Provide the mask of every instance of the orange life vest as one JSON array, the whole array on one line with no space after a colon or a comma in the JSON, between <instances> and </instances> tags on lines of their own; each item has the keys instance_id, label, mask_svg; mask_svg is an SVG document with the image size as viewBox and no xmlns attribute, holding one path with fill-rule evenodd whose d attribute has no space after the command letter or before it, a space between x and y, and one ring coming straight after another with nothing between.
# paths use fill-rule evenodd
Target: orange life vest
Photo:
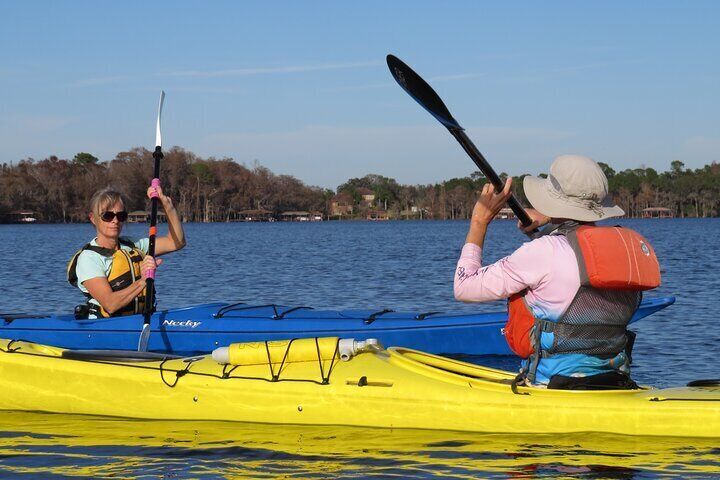
<instances>
[{"instance_id":1,"label":"orange life vest","mask_svg":"<svg viewBox=\"0 0 720 480\"><path fill-rule=\"evenodd\" d=\"M536 319L524 300L525 291L514 295L508 301L508 320L504 330L506 341L514 353L523 358L529 358L538 353L542 331L551 331L559 324L564 324L563 337L566 347L556 348L554 353L577 352L591 354L611 354L616 350L621 351L625 343L625 328L640 301L642 291L658 287L661 282L659 263L651 244L638 233L626 227L602 227L587 225L573 225L559 227L555 233L566 236L577 258L580 275L581 286L567 310L557 322ZM596 337L606 335L607 341ZM564 317L572 318L563 322Z\"/></svg>"}]
</instances>

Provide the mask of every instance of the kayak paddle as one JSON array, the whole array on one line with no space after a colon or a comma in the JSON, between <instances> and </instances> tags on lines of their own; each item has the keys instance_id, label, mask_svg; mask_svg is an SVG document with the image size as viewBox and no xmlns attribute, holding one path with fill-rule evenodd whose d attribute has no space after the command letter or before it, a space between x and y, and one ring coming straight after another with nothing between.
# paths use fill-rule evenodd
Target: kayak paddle
<instances>
[{"instance_id":1,"label":"kayak paddle","mask_svg":"<svg viewBox=\"0 0 720 480\"><path fill-rule=\"evenodd\" d=\"M138 344L138 351L147 351L148 344L150 333L150 323L152 315L154 311L155 291L154 285L155 269L148 272L146 280L146 292L144 310L144 321ZM162 149L161 128L161 115L165 96L165 92L161 91L158 110L156 129L156 146L152 155L154 160L154 175L150 185L156 187L160 186L160 162L163 157ZM150 221L148 255L153 257L155 253L155 245L157 229L157 214L158 194L154 193L151 199L151 214Z\"/></svg>"},{"instance_id":2,"label":"kayak paddle","mask_svg":"<svg viewBox=\"0 0 720 480\"><path fill-rule=\"evenodd\" d=\"M427 82L402 61L393 55L389 54L386 60L391 73L395 80L409 95L435 118L449 130L481 171L490 181L498 193L502 191L504 184L498 175L465 133L463 128L452 116L443 101ZM506 202L524 226L529 226L533 222L513 194Z\"/></svg>"}]
</instances>

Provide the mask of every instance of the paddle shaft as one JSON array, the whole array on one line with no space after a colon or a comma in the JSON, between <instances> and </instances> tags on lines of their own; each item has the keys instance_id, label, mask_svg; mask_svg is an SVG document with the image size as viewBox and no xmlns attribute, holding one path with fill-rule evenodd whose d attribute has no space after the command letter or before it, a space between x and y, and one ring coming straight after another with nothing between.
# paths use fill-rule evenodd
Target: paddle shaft
<instances>
[{"instance_id":1,"label":"paddle shaft","mask_svg":"<svg viewBox=\"0 0 720 480\"><path fill-rule=\"evenodd\" d=\"M154 172L151 187L156 188L150 193L151 201L151 212L149 234L148 256L155 257L155 248L157 228L157 219L158 197L157 189L160 185L160 164L163 157L162 148L161 123L162 110L164 101L165 93L161 90L160 95L156 127L156 136L155 149L152 155L154 160ZM138 343L138 351L147 351L151 329L150 325L155 303L155 269L145 271L146 283L144 314L144 321Z\"/></svg>"},{"instance_id":2,"label":"paddle shaft","mask_svg":"<svg viewBox=\"0 0 720 480\"><path fill-rule=\"evenodd\" d=\"M155 250L157 226L158 197L154 195L151 199L151 210L149 234L148 256L155 256ZM146 279L146 299L144 315L144 324L149 324L154 309L155 285L154 275ZM163 157L161 146L156 146L154 153L153 151L154 167L153 184L159 183L160 166L160 162Z\"/></svg>"},{"instance_id":3,"label":"paddle shaft","mask_svg":"<svg viewBox=\"0 0 720 480\"><path fill-rule=\"evenodd\" d=\"M501 179L467 135L462 128L447 128L460 144L476 165L485 176L493 185L498 193L505 187ZM523 225L527 226L531 224L532 220L513 194L507 201L508 206L509 206Z\"/></svg>"},{"instance_id":4,"label":"paddle shaft","mask_svg":"<svg viewBox=\"0 0 720 480\"><path fill-rule=\"evenodd\" d=\"M504 186L503 182L478 149L464 132L464 130L454 118L442 100L432 87L419 75L411 68L396 56L389 54L386 59L391 74L400 86L420 105L449 130L485 176L493 185L497 193L501 192ZM512 194L507 203L523 225L528 226L532 224L532 220L524 209ZM528 236L538 232L535 228Z\"/></svg>"}]
</instances>

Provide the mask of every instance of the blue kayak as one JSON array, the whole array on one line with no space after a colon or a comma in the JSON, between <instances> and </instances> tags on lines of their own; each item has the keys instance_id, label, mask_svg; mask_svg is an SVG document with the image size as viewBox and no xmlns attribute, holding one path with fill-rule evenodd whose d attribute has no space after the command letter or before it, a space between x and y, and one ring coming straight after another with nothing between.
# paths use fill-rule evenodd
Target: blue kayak
<instances>
[{"instance_id":1,"label":"blue kayak","mask_svg":"<svg viewBox=\"0 0 720 480\"><path fill-rule=\"evenodd\" d=\"M377 338L385 345L397 345L439 354L511 354L501 332L507 318L506 312L467 314L433 312L396 312L390 309L329 311L315 310L308 307L211 303L191 307L157 311L152 318L148 350L185 355L207 353L219 346L226 346L230 343L294 338L336 336L346 338ZM12 314L0 314L0 338L19 339L73 349L136 349L143 322L143 315L138 315L92 320L76 320L73 315L35 315L16 313ZM674 303L674 296L644 300L631 321L646 317Z\"/></svg>"}]
</instances>

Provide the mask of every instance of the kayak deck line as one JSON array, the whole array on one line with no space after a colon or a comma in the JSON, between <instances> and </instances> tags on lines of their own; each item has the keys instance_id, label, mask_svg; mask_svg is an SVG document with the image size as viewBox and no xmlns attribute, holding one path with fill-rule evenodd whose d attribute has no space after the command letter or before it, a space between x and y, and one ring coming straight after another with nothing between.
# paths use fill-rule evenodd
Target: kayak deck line
<instances>
[{"instance_id":1,"label":"kayak deck line","mask_svg":"<svg viewBox=\"0 0 720 480\"><path fill-rule=\"evenodd\" d=\"M227 370L228 365L223 366L222 373L216 374L190 370L195 363L205 359L204 357L175 358L159 360L155 359L134 359L126 361L120 360L85 358L81 356L65 355L61 351L60 355L36 352L22 351L20 346L15 349L9 350L0 349L1 353L24 355L52 359L62 358L71 361L102 365L113 366L145 370L157 371L162 382L170 388L175 388L180 378L189 375L205 377L211 377L221 380L256 380L268 382L296 381L302 381L314 383L318 385L326 385L326 382L309 379L289 379L277 378L272 373L269 378L254 376L232 376L232 372L237 366ZM179 360L186 364L181 368L175 368L164 366L170 360ZM176 377L173 383L167 382L165 373L174 373ZM148 365L142 363L157 363L157 365Z\"/></svg>"},{"instance_id":2,"label":"kayak deck line","mask_svg":"<svg viewBox=\"0 0 720 480\"><path fill-rule=\"evenodd\" d=\"M241 302L232 304L222 308L212 316L217 319L223 318L226 313L263 308L273 308L274 313L271 317L272 319L277 320L283 319L288 314L300 310L314 310L314 307L302 306L291 307L281 312L278 311L278 307L283 307L277 304L253 305L248 305L244 302Z\"/></svg>"},{"instance_id":3,"label":"kayak deck line","mask_svg":"<svg viewBox=\"0 0 720 480\"><path fill-rule=\"evenodd\" d=\"M161 380L170 387L175 387L179 379L186 375L194 375L214 377L223 380L237 379L246 380L261 380L270 382L293 381L305 381L323 385L328 385L333 368L340 360L338 345L340 340L337 338L335 350L326 373L325 366L326 360L321 359L319 350L317 360L306 360L309 362L316 361L318 365L320 374L320 380L296 378L288 379L281 376L289 352L295 340L300 339L293 339L288 342L286 353L280 362L270 360L266 363L270 374L268 378L255 376L233 376L232 372L244 365L234 365L228 364L222 365L222 372L218 374L205 372L191 371L192 366L198 362L204 361L213 365L217 365L209 355L201 356L185 357L148 352L130 351L94 350L71 350L39 345L34 343L21 340L9 340L4 348L0 347L0 353L27 355L35 357L58 358L74 361L118 366L148 370L155 370L159 372ZM176 381L171 385L165 380L165 372L176 373ZM185 366L175 368L166 366L169 361L179 362ZM23 344L31 349L23 351Z\"/></svg>"},{"instance_id":4,"label":"kayak deck line","mask_svg":"<svg viewBox=\"0 0 720 480\"><path fill-rule=\"evenodd\" d=\"M245 302L239 302L227 306L220 309L213 317L217 319L224 318L226 314L234 312L245 311L263 308L272 308L274 312L271 318L275 320L284 319L287 314L300 310L316 310L312 307L306 306L300 306L290 307L280 312L278 309L284 306L276 304L254 305L249 305ZM383 315L389 313L395 313L395 309L384 308L368 315L363 321L365 325L370 325L378 318ZM443 313L440 311L428 311L415 314L413 318L416 320L423 320L429 316Z\"/></svg>"},{"instance_id":5,"label":"kayak deck line","mask_svg":"<svg viewBox=\"0 0 720 480\"><path fill-rule=\"evenodd\" d=\"M371 313L368 317L363 320L364 325L369 325L373 323L377 318L385 314L394 312L394 310L387 308L382 309L382 310ZM417 319L417 316L414 318Z\"/></svg>"}]
</instances>

